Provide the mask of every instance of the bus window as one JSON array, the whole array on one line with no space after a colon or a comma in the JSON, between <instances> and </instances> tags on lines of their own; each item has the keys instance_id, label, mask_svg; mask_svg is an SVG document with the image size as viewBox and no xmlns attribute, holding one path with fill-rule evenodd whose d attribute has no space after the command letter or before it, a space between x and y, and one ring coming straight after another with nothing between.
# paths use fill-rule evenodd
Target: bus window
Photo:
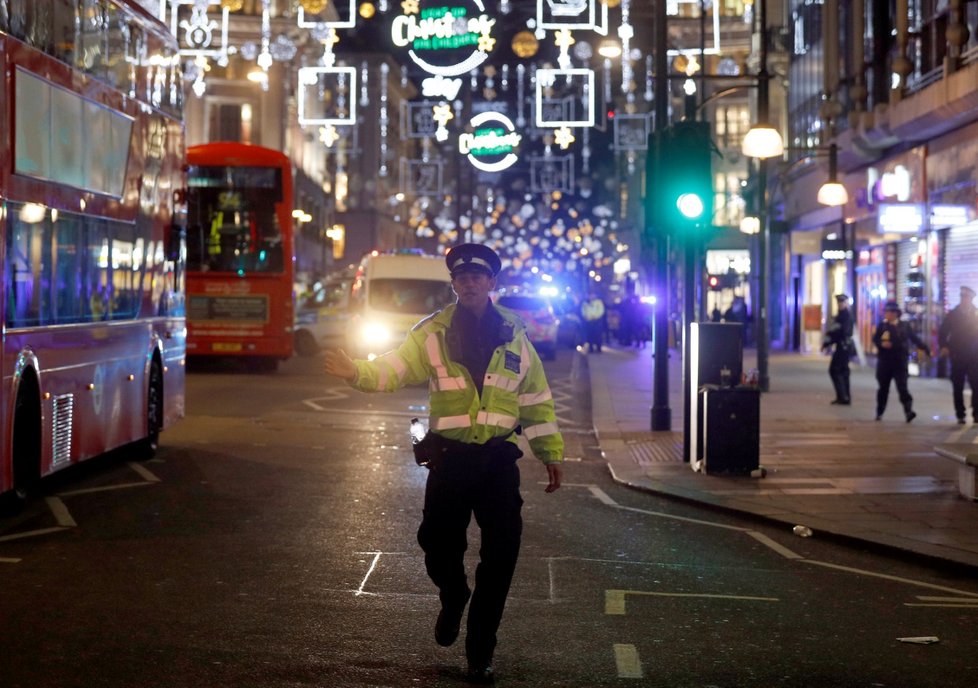
<instances>
[{"instance_id":1,"label":"bus window","mask_svg":"<svg viewBox=\"0 0 978 688\"><path fill-rule=\"evenodd\" d=\"M87 243L85 273L84 293L87 297L87 315L90 320L99 321L106 319L108 315L109 307L109 240L105 221L94 218L86 218L86 237Z\"/></svg>"},{"instance_id":2,"label":"bus window","mask_svg":"<svg viewBox=\"0 0 978 688\"><path fill-rule=\"evenodd\" d=\"M106 0L81 0L81 8L80 27L78 33L78 52L76 56L76 66L96 77L104 80L106 76L106 46L104 41L106 29L108 22L108 12Z\"/></svg>"},{"instance_id":3,"label":"bus window","mask_svg":"<svg viewBox=\"0 0 978 688\"><path fill-rule=\"evenodd\" d=\"M107 36L108 40L107 49L108 58L107 65L109 83L122 92L128 94L133 94L135 86L135 78L134 69L136 64L133 45L136 31L128 26L126 13L120 8L109 4L107 23L108 29Z\"/></svg>"},{"instance_id":4,"label":"bus window","mask_svg":"<svg viewBox=\"0 0 978 688\"><path fill-rule=\"evenodd\" d=\"M74 323L83 321L86 311L82 296L84 271L82 259L83 255L83 247L78 244L82 235L82 222L78 216L63 214L54 224L55 260L53 268L54 291L56 318L59 323Z\"/></svg>"}]
</instances>

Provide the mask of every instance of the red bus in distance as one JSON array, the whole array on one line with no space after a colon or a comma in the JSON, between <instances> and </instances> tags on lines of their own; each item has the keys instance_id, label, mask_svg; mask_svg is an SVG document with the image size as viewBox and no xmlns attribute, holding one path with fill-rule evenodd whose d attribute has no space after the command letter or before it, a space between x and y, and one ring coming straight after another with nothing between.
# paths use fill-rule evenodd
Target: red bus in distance
<instances>
[{"instance_id":1,"label":"red bus in distance","mask_svg":"<svg viewBox=\"0 0 978 688\"><path fill-rule=\"evenodd\" d=\"M283 153L254 145L232 142L214 142L188 148L188 226L187 239L188 353L192 356L250 357L267 369L274 369L279 361L293 356L294 303L293 298L294 252L291 162Z\"/></svg>"},{"instance_id":2,"label":"red bus in distance","mask_svg":"<svg viewBox=\"0 0 978 688\"><path fill-rule=\"evenodd\" d=\"M0 238L3 242L1 313L5 330L0 345L1 386L0 393L0 496L19 505L42 477L83 460L129 444L147 455L155 451L161 430L184 415L185 343L183 209L178 190L184 188L183 82L177 43L165 26L134 1L114 0L98 5L105 21L92 22L90 3L23 3L17 16L0 13L0 103Z\"/></svg>"}]
</instances>

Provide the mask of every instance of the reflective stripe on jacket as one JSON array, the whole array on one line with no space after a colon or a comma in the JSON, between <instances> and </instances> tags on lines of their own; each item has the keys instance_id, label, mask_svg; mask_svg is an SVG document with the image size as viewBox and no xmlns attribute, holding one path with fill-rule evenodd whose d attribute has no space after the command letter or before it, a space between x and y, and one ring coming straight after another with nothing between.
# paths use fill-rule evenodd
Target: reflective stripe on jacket
<instances>
[{"instance_id":1,"label":"reflective stripe on jacket","mask_svg":"<svg viewBox=\"0 0 978 688\"><path fill-rule=\"evenodd\" d=\"M562 462L564 446L556 421L553 400L540 359L527 338L522 320L513 311L493 305L504 319L514 325L512 340L494 351L484 379L481 400L467 368L449 359L445 336L457 305L451 305L418 323L399 347L371 361L356 360L357 376L351 386L363 392L394 391L406 385L428 382L430 398L429 428L447 438L469 443L483 444L494 437L508 435L520 424L534 454L545 464Z\"/></svg>"}]
</instances>

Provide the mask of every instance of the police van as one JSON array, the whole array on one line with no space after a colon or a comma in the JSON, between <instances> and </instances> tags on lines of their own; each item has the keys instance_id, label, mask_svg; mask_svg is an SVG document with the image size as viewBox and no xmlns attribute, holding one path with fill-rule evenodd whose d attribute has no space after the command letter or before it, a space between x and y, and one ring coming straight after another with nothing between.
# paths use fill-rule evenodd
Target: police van
<instances>
[{"instance_id":1,"label":"police van","mask_svg":"<svg viewBox=\"0 0 978 688\"><path fill-rule=\"evenodd\" d=\"M373 252L364 258L357 269L350 291L350 317L346 333L346 350L351 356L371 359L395 348L403 342L407 333L418 321L456 301L449 274L442 256L426 255L419 251L409 250L390 253Z\"/></svg>"}]
</instances>

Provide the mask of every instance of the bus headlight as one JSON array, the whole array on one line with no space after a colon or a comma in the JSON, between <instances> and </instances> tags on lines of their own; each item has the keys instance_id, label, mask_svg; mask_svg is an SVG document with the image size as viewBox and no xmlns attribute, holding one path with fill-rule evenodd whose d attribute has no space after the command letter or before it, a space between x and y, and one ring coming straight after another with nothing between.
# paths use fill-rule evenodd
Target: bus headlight
<instances>
[{"instance_id":1,"label":"bus headlight","mask_svg":"<svg viewBox=\"0 0 978 688\"><path fill-rule=\"evenodd\" d=\"M386 325L376 322L369 322L364 324L361 330L361 339L364 345L369 346L381 346L390 342L392 338L392 332Z\"/></svg>"}]
</instances>

